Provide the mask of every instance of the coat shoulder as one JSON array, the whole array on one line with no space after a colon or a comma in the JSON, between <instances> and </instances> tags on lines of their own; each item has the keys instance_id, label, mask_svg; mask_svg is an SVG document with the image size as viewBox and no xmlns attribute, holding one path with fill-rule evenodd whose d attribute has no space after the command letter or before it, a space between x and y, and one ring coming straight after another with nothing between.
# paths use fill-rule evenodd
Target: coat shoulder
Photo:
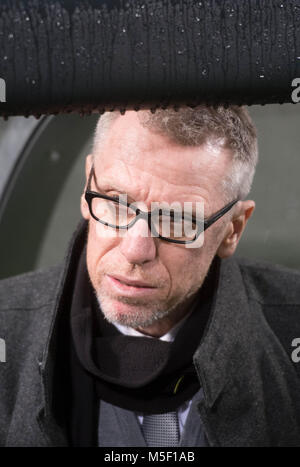
<instances>
[{"instance_id":1,"label":"coat shoulder","mask_svg":"<svg viewBox=\"0 0 300 467\"><path fill-rule=\"evenodd\" d=\"M237 260L249 297L259 302L264 305L277 306L285 305L300 306L300 271L295 269L265 261L248 259L240 256Z\"/></svg>"},{"instance_id":2,"label":"coat shoulder","mask_svg":"<svg viewBox=\"0 0 300 467\"><path fill-rule=\"evenodd\" d=\"M6 445L7 436L10 430L14 431L14 413L19 410L18 416L28 420L32 413L36 414L38 408L35 404L40 404L40 366L44 353L45 347L47 343L57 296L59 290L62 267L58 265L52 267L22 274L4 279L0 281L0 337L2 341L2 360L0 364L1 395L0 400L0 445ZM25 410L27 402L30 408ZM3 348L5 353L3 362ZM19 409L15 409L19 404Z\"/></svg>"},{"instance_id":3,"label":"coat shoulder","mask_svg":"<svg viewBox=\"0 0 300 467\"><path fill-rule=\"evenodd\" d=\"M300 272L296 270L279 265L275 265L269 262L248 260L243 258L238 261L250 304L257 310L257 303L268 324L282 345L290 359L296 345L300 336ZM295 368L300 378L300 363L294 363Z\"/></svg>"},{"instance_id":4,"label":"coat shoulder","mask_svg":"<svg viewBox=\"0 0 300 467\"><path fill-rule=\"evenodd\" d=\"M15 276L0 280L0 310L2 311L6 310L31 309L38 309L54 301L62 271L62 265L57 265L46 268L28 272Z\"/></svg>"}]
</instances>

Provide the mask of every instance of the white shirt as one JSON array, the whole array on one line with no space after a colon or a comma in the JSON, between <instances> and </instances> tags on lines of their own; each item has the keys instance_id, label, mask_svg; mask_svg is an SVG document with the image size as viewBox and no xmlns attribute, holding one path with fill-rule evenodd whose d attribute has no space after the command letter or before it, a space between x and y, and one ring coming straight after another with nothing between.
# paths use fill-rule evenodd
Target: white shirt
<instances>
[{"instance_id":1,"label":"white shirt","mask_svg":"<svg viewBox=\"0 0 300 467\"><path fill-rule=\"evenodd\" d=\"M191 399L180 406L177 410L179 425L180 437L182 434L183 430L190 408L192 400ZM179 330L192 311L192 309L189 313L165 334L158 339L168 342L173 342ZM116 328L124 335L142 337L147 337L155 339L155 337L143 334L136 330L132 328L122 325L115 323L113 323ZM142 425L143 421L143 415L137 412L137 417L140 424Z\"/></svg>"}]
</instances>

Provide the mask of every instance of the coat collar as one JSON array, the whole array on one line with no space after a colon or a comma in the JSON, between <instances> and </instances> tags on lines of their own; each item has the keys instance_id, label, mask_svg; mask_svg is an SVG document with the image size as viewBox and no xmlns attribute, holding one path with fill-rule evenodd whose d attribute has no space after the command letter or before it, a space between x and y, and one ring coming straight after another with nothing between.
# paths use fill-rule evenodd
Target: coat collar
<instances>
[{"instance_id":1,"label":"coat collar","mask_svg":"<svg viewBox=\"0 0 300 467\"><path fill-rule=\"evenodd\" d=\"M59 343L68 338L70 332L69 319L69 312L71 304L72 293L72 289L75 279L80 253L86 242L88 225L85 220L81 220L78 225L71 239L63 262L63 266L58 283L55 305L52 311L52 318L49 332L49 336L44 349L42 360L40 363L40 369L42 388L42 404L38 412L37 417L38 423L45 437L50 443L54 440L57 445L67 445L68 443L65 435L66 429L64 419L60 420L56 415L62 413L64 409L59 402L64 399L60 396L68 391L66 375L68 369L64 367ZM54 394L58 394L56 390L56 386L59 388L59 397L54 397Z\"/></svg>"},{"instance_id":2,"label":"coat collar","mask_svg":"<svg viewBox=\"0 0 300 467\"><path fill-rule=\"evenodd\" d=\"M251 313L247 296L240 270L236 261L230 258L220 262L220 267L217 292L212 307L210 320L202 340L194 357L194 361L204 392L205 400L208 407L212 407L228 381L235 375L245 358L245 352L251 344L249 341L249 331L252 335L251 322Z\"/></svg>"}]
</instances>

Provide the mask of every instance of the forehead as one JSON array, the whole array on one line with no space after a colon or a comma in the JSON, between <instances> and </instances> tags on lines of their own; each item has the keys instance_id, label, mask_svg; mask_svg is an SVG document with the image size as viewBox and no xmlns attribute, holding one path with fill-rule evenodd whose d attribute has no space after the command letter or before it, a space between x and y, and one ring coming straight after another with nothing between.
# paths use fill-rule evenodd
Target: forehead
<instances>
[{"instance_id":1,"label":"forehead","mask_svg":"<svg viewBox=\"0 0 300 467\"><path fill-rule=\"evenodd\" d=\"M101 174L101 179L103 183L109 182L122 187L125 191L142 189L155 192L159 191L167 195L170 190L179 193L200 195L215 191L223 179L229 164L229 154L219 145L209 142L201 147L183 146L173 141L169 137L149 130L141 126L135 111L127 111L124 116L118 117L113 123L96 155L95 169L97 174Z\"/></svg>"}]
</instances>

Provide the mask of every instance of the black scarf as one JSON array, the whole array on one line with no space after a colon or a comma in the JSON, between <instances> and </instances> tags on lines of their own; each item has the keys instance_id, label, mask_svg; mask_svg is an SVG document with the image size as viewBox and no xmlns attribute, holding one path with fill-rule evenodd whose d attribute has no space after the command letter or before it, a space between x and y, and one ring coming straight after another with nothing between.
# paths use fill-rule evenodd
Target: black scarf
<instances>
[{"instance_id":1,"label":"black scarf","mask_svg":"<svg viewBox=\"0 0 300 467\"><path fill-rule=\"evenodd\" d=\"M86 265L86 248L84 248L80 258L75 281L71 312L72 347L71 351L72 359L71 371L73 392L72 423L71 427L73 444L83 446L92 444L91 439L96 443L95 437L99 399L129 410L145 413L160 413L175 410L186 401L192 398L199 388L199 383L193 363L193 356L202 338L217 287L218 274L220 261L217 257L213 261L207 276L193 304L193 310L178 332L173 343L145 337L125 336L106 320L100 309L88 276Z\"/></svg>"}]
</instances>

